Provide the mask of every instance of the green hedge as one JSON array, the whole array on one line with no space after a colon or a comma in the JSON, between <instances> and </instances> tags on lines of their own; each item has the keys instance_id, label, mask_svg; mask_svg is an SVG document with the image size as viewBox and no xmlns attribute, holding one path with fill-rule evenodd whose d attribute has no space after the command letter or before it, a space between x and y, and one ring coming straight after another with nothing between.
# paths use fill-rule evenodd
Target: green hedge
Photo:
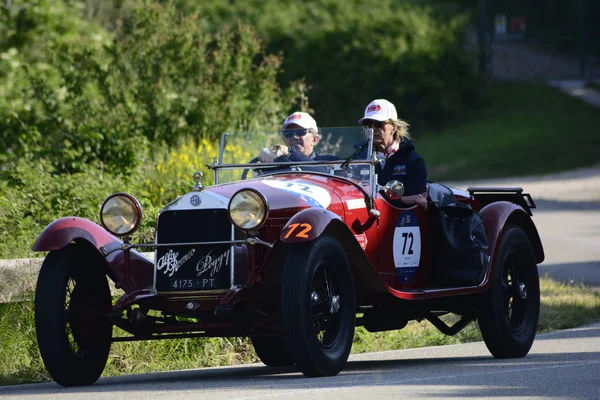
<instances>
[{"instance_id":1,"label":"green hedge","mask_svg":"<svg viewBox=\"0 0 600 400\"><path fill-rule=\"evenodd\" d=\"M148 158L150 147L171 146L186 135L216 139L226 130L274 127L304 94L301 87L292 83L287 89L282 89L276 79L281 63L280 57L265 53L260 39L250 27L242 24L209 33L198 18L183 16L172 6L154 5L137 9L120 30L109 33L81 19L78 23L87 28L62 31L54 25L77 20L79 10L60 0L39 1L45 8L23 0L13 2L12 8L19 12L2 14L0 25L11 27L0 47L0 58L4 72L0 77L0 147L7 150L0 157L5 173L19 159L48 159L59 173L84 171L90 163L100 162L106 170L129 172ZM25 36L27 45L16 37ZM54 5L62 11L58 17Z\"/></svg>"},{"instance_id":2,"label":"green hedge","mask_svg":"<svg viewBox=\"0 0 600 400\"><path fill-rule=\"evenodd\" d=\"M482 83L474 71L475 64L471 55L466 54L463 48L465 32L471 21L471 7L456 7L452 2L436 1L432 2L384 0L374 3L368 0L318 0L303 2L288 0L249 0L233 2L199 2L188 0L178 0L178 7L188 13L198 12L206 25L213 28L238 21L247 21L258 30L270 52L283 54L283 71L280 81L285 84L304 77L309 87L309 97L317 121L324 126L355 124L372 98L384 97L395 103L401 116L414 124L437 125L462 118L464 109L479 103L478 87Z\"/></svg>"}]
</instances>

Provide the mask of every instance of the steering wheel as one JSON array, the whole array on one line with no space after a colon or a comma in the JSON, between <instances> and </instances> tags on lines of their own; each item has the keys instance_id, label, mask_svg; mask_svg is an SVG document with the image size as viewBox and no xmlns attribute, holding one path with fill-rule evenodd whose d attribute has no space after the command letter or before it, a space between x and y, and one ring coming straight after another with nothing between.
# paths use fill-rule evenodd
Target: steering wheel
<instances>
[{"instance_id":1,"label":"steering wheel","mask_svg":"<svg viewBox=\"0 0 600 400\"><path fill-rule=\"evenodd\" d=\"M240 181L241 180L245 180L250 169L249 168L245 168L242 173ZM259 159L260 158L256 157L249 161L250 164L254 163L258 163Z\"/></svg>"}]
</instances>

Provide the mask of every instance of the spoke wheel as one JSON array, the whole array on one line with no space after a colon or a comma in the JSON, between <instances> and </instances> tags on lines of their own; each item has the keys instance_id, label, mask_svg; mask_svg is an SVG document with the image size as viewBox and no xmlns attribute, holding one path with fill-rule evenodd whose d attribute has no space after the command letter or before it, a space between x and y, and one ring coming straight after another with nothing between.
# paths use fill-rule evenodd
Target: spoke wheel
<instances>
[{"instance_id":1,"label":"spoke wheel","mask_svg":"<svg viewBox=\"0 0 600 400\"><path fill-rule=\"evenodd\" d=\"M355 325L355 295L352 275L348 261L343 248L337 240L327 236L322 236L309 243L294 244L288 253L285 263L282 290L282 317L288 350L300 370L307 376L328 376L338 374L345 364L351 349Z\"/></svg>"},{"instance_id":2,"label":"spoke wheel","mask_svg":"<svg viewBox=\"0 0 600 400\"><path fill-rule=\"evenodd\" d=\"M108 313L111 307L111 295L106 278L95 254L74 243L60 250L50 252L43 263L36 288L35 306L36 333L41 355L45 365L52 378L58 383L64 386L75 386L92 384L100 377L107 360L111 343L112 325L108 319Z\"/></svg>"},{"instance_id":3,"label":"spoke wheel","mask_svg":"<svg viewBox=\"0 0 600 400\"><path fill-rule=\"evenodd\" d=\"M334 345L340 328L341 320L341 315L339 309L341 300L338 288L332 278L331 267L326 264L321 264L315 272L313 279L311 297L312 320L315 333L322 347L327 349Z\"/></svg>"},{"instance_id":4,"label":"spoke wheel","mask_svg":"<svg viewBox=\"0 0 600 400\"><path fill-rule=\"evenodd\" d=\"M525 356L529 351L534 341L539 315L540 298L538 273L531 245L525 233L520 227L512 226L506 228L500 239L496 261L489 289L478 297L477 311L479 326L486 344L491 353L498 358L509 358Z\"/></svg>"}]
</instances>

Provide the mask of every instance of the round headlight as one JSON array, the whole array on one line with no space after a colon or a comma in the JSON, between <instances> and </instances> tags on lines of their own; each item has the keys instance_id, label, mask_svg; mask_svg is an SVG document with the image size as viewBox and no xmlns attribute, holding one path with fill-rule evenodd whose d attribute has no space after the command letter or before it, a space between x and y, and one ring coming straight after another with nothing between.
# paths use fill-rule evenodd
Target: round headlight
<instances>
[{"instance_id":1,"label":"round headlight","mask_svg":"<svg viewBox=\"0 0 600 400\"><path fill-rule=\"evenodd\" d=\"M125 236L134 232L138 227L142 217L142 210L138 201L131 195L124 193L117 193L108 197L103 203L100 210L100 219L103 226L111 233L117 236Z\"/></svg>"},{"instance_id":2,"label":"round headlight","mask_svg":"<svg viewBox=\"0 0 600 400\"><path fill-rule=\"evenodd\" d=\"M243 189L233 195L229 203L229 215L232 222L239 228L245 230L254 230L259 228L264 222L267 216L267 207L266 200L259 193L252 190Z\"/></svg>"}]
</instances>

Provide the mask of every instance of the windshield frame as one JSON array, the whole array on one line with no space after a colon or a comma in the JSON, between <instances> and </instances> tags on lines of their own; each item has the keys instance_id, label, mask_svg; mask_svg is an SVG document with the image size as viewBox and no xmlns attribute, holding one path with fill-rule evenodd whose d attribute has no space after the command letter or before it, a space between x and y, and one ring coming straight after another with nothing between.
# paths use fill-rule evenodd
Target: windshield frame
<instances>
[{"instance_id":1,"label":"windshield frame","mask_svg":"<svg viewBox=\"0 0 600 400\"><path fill-rule=\"evenodd\" d=\"M280 162L260 163L260 167L287 167L291 168L305 166L331 166L329 173L310 171L288 171L274 172L268 175L297 173L321 175L326 176L333 176L348 181L361 188L364 193L369 197L369 209L375 208L373 200L380 188L377 183L377 176L375 166L379 162L373 150L373 138L374 130L371 128L365 128L366 140L368 141L367 150L368 158L359 160L349 159L344 159L328 161L298 161ZM227 144L227 139L230 133L222 133L219 148L219 154L218 158L214 158L212 164L206 166L214 172L214 185L219 185L219 170L227 170L244 169L256 167L256 163L223 163L224 154ZM354 179L349 178L342 175L334 175L334 167L345 165L344 171L350 165L369 165L369 191Z\"/></svg>"}]
</instances>

